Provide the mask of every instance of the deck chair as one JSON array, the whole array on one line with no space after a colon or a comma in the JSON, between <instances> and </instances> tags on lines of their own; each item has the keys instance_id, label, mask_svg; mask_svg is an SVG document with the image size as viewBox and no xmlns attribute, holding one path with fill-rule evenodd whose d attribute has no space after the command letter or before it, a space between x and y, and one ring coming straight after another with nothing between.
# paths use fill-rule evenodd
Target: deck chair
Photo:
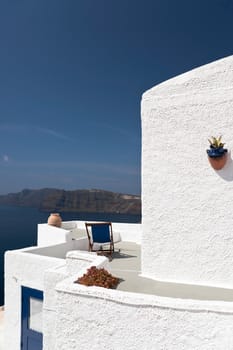
<instances>
[{"instance_id":1,"label":"deck chair","mask_svg":"<svg viewBox=\"0 0 233 350\"><path fill-rule=\"evenodd\" d=\"M89 243L89 251L102 252L106 252L110 254L111 257L114 250L114 246L113 237L112 226L111 222L91 223L87 223L86 221L85 225ZM103 249L104 245L110 247L107 249Z\"/></svg>"}]
</instances>

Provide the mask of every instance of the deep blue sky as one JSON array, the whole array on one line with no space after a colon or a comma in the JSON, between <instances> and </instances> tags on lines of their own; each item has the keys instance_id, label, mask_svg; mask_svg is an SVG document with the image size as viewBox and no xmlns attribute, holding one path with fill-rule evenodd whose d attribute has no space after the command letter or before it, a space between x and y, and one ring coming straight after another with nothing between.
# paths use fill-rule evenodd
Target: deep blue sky
<instances>
[{"instance_id":1,"label":"deep blue sky","mask_svg":"<svg viewBox=\"0 0 233 350\"><path fill-rule=\"evenodd\" d=\"M142 93L157 84L181 73L223 57L233 54L233 1L227 0L65 0L2 0L0 6L0 194L19 191L24 188L54 187L67 189L96 188L136 194L140 194L140 159L141 155L140 102Z\"/></svg>"}]
</instances>

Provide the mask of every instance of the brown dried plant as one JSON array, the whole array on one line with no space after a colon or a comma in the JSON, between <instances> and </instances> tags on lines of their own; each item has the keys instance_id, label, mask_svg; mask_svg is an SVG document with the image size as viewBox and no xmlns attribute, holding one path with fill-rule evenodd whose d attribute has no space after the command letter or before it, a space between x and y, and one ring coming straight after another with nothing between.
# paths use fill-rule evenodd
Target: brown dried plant
<instances>
[{"instance_id":1,"label":"brown dried plant","mask_svg":"<svg viewBox=\"0 0 233 350\"><path fill-rule=\"evenodd\" d=\"M119 278L112 276L108 271L103 268L99 269L95 266L91 266L84 275L78 278L74 283L79 283L88 286L97 286L107 288L112 288L110 289L116 288L119 282Z\"/></svg>"}]
</instances>

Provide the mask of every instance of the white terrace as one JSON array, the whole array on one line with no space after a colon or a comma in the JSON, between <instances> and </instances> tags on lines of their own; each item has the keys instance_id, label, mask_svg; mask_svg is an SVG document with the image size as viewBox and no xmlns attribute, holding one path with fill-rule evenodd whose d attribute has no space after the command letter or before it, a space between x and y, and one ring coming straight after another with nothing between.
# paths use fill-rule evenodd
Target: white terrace
<instances>
[{"instance_id":1,"label":"white terrace","mask_svg":"<svg viewBox=\"0 0 233 350\"><path fill-rule=\"evenodd\" d=\"M34 338L25 347L21 347L21 341L25 335L23 331L25 323L22 308L22 287L27 287L36 293L43 292L44 300L40 303L32 298L32 312L28 317L30 323L43 334L43 350L71 350L82 349L133 350L137 349L174 350L233 350L233 271L232 267L233 235L232 231L233 223L232 207L233 189L233 162L231 156L233 128L232 120L233 100L233 55L194 70L163 83L146 92L142 99L142 224L123 224L113 223L114 238L120 251L115 253L111 263L106 257L87 252L88 248L84 222L74 222L63 223L63 228L55 228L44 224L38 225L38 246L5 253L5 349L16 350L36 350ZM116 290L97 287L87 287L73 282L92 265L99 267L103 266L113 274L123 279ZM207 160L208 137L222 135L229 151L226 165L221 171L214 171Z\"/></svg>"},{"instance_id":2,"label":"white terrace","mask_svg":"<svg viewBox=\"0 0 233 350\"><path fill-rule=\"evenodd\" d=\"M144 277L141 273L141 224L125 224L113 223L116 250L111 261L102 256L87 252L88 242L83 222L76 222L63 222L63 228L58 228L43 224L38 224L38 246L7 252L5 258L6 285L5 290L5 343L11 350L20 348L21 330L21 286L26 286L38 290L42 290L44 294L44 300L42 308L36 311L38 317L43 320L43 349L77 349L80 345L84 349L97 349L101 348L112 349L152 349L156 341L150 335L152 331L160 337L165 332L172 332L180 327L188 326L188 332L200 332L204 335L204 331L199 328L199 322L204 322L203 327L211 324L219 336L233 326L227 322L233 311L233 289L202 286L158 281ZM100 267L104 267L114 275L122 279L116 290L108 290L97 287L86 287L73 282L85 272L87 268L94 265ZM170 341L175 341L175 335L170 338L163 338L163 342L170 350ZM115 344L108 343L113 337Z\"/></svg>"}]
</instances>

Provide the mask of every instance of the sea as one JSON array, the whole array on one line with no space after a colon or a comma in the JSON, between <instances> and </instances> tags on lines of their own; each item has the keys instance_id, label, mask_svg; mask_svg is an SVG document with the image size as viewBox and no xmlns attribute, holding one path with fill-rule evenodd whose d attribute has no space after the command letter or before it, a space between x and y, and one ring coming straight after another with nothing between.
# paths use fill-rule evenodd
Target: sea
<instances>
[{"instance_id":1,"label":"sea","mask_svg":"<svg viewBox=\"0 0 233 350\"><path fill-rule=\"evenodd\" d=\"M46 223L49 215L49 212L42 212L35 208L27 207L0 206L0 306L4 304L4 253L8 250L13 250L36 245L37 241L37 224L42 223ZM65 212L60 213L63 221L79 220L86 221L109 221L113 222L136 223L141 222L141 216L139 215L116 214L98 213L74 213Z\"/></svg>"}]
</instances>

